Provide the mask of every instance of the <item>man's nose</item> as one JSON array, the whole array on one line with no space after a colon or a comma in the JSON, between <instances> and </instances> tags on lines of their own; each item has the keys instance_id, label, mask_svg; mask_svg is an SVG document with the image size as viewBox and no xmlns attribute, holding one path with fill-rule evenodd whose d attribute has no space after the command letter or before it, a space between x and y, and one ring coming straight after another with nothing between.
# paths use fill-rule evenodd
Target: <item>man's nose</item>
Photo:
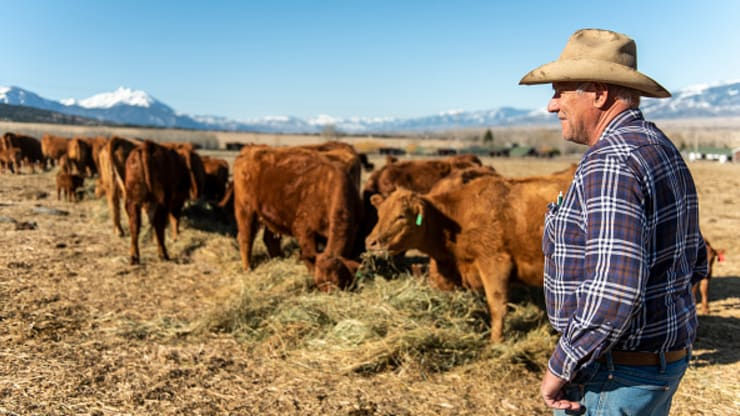
<instances>
[{"instance_id":1,"label":"man's nose","mask_svg":"<svg viewBox=\"0 0 740 416\"><path fill-rule=\"evenodd\" d=\"M547 109L548 112L553 113L559 112L560 107L559 106L559 101L558 99L553 97L554 98L551 98L548 104Z\"/></svg>"}]
</instances>

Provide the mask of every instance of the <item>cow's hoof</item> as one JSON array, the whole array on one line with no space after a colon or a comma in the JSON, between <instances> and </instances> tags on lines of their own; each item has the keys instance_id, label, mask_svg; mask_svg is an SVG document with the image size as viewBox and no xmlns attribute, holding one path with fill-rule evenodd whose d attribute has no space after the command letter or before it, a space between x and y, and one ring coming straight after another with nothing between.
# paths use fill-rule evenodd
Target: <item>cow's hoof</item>
<instances>
[{"instance_id":1,"label":"cow's hoof","mask_svg":"<svg viewBox=\"0 0 740 416\"><path fill-rule=\"evenodd\" d=\"M139 265L140 263L140 261L138 257L133 257L133 255L130 259L130 265Z\"/></svg>"}]
</instances>

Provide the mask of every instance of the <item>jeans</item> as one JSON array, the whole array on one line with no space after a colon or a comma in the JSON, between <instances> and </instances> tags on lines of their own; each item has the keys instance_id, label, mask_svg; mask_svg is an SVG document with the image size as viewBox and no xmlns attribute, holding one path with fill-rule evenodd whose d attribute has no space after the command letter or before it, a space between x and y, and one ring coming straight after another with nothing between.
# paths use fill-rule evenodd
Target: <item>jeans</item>
<instances>
[{"instance_id":1,"label":"jeans","mask_svg":"<svg viewBox=\"0 0 740 416\"><path fill-rule=\"evenodd\" d=\"M605 355L606 363L594 362L585 367L582 372L590 375L584 380L567 384L564 388L564 394L568 400L581 402L581 409L576 412L572 411L554 410L554 416L569 415L608 416L624 415L645 416L668 416L673 396L687 368L691 355L690 350L686 357L666 365L664 356L661 354L662 365L650 366L615 365L612 361L610 352Z\"/></svg>"}]
</instances>

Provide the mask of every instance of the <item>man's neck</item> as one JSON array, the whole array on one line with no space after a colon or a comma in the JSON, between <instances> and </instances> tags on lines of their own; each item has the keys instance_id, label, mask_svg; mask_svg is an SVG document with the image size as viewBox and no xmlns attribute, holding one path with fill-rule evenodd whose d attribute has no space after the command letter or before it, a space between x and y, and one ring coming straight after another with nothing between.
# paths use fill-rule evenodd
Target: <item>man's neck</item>
<instances>
[{"instance_id":1,"label":"man's neck","mask_svg":"<svg viewBox=\"0 0 740 416\"><path fill-rule=\"evenodd\" d=\"M616 100L612 106L602 112L599 117L589 141L588 146L591 147L597 143L607 126L622 112L631 108L628 104L620 100Z\"/></svg>"}]
</instances>

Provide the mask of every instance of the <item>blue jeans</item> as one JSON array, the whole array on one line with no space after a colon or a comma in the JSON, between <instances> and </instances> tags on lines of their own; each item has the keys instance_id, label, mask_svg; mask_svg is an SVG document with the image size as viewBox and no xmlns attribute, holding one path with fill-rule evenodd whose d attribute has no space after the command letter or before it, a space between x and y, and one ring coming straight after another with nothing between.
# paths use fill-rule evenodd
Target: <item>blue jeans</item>
<instances>
[{"instance_id":1,"label":"blue jeans","mask_svg":"<svg viewBox=\"0 0 740 416\"><path fill-rule=\"evenodd\" d=\"M566 385L564 391L566 398L572 401L580 401L582 408L578 412L555 410L555 416L570 415L609 416L624 415L647 416L668 416L673 396L688 366L691 353L682 359L666 364L663 355L661 359L662 365L648 366L614 365L608 352L606 356L606 363L595 362L585 367L581 373L589 374L584 380Z\"/></svg>"}]
</instances>

